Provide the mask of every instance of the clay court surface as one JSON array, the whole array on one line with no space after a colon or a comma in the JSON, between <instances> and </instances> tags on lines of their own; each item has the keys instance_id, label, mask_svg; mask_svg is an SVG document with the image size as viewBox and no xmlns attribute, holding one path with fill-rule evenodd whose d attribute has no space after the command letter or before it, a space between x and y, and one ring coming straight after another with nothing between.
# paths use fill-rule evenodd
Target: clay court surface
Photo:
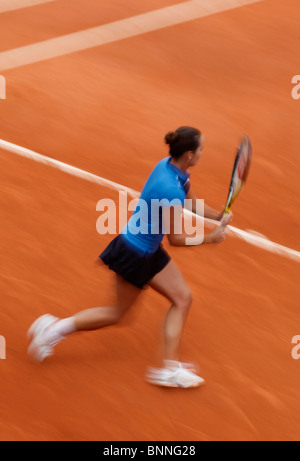
<instances>
[{"instance_id":1,"label":"clay court surface","mask_svg":"<svg viewBox=\"0 0 300 461\"><path fill-rule=\"evenodd\" d=\"M162 296L147 288L123 325L87 334L76 334L59 344L55 355L40 366L30 362L26 354L26 332L36 317L49 312L59 317L67 317L84 308L110 304L114 301L113 273L94 262L113 236L96 233L97 203L101 198L119 199L117 192L5 151L1 149L0 188L1 225L0 230L1 265L0 280L0 334L6 338L6 360L0 360L0 440L297 440L300 436L300 362L291 358L292 337L300 333L299 292L299 261L255 247L230 235L222 245L184 248L165 246L181 270L194 294L194 302L183 338L182 360L197 362L207 385L193 390L163 389L147 384L144 379L145 367L158 364L163 321L169 305ZM0 100L0 138L77 167L139 191L156 163L168 153L162 141L166 132L183 124L199 127L205 135L206 145L199 166L190 172L194 190L212 206L219 209L225 203L236 145L242 132L249 134L253 145L253 159L247 185L234 205L234 227L258 232L273 241L299 251L299 203L300 101L291 97L291 78L300 72L299 32L300 14L298 0L265 0L80 51L5 70L6 57L0 53L0 72L7 80L7 100ZM4 52L180 3L175 0L56 0L0 13L0 52Z\"/></svg>"}]
</instances>

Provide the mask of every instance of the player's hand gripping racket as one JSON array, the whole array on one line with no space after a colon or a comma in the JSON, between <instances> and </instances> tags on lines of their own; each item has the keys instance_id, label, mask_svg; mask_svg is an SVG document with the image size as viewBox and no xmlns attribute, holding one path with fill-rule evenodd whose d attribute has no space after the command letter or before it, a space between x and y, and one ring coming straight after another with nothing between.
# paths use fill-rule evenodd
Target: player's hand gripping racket
<instances>
[{"instance_id":1,"label":"player's hand gripping racket","mask_svg":"<svg viewBox=\"0 0 300 461\"><path fill-rule=\"evenodd\" d=\"M246 180L249 170L251 160L252 150L250 139L244 134L238 147L238 151L235 160L232 173L230 186L227 200L223 217L230 212L232 205L236 198L239 194Z\"/></svg>"}]
</instances>

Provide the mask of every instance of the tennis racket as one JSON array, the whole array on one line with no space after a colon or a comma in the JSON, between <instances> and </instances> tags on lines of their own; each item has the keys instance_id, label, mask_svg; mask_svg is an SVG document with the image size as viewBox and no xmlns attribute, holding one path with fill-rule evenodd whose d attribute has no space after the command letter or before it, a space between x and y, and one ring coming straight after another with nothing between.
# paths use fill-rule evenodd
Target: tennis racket
<instances>
[{"instance_id":1,"label":"tennis racket","mask_svg":"<svg viewBox=\"0 0 300 461\"><path fill-rule=\"evenodd\" d=\"M228 213L229 213L234 201L239 194L246 180L249 170L251 159L252 153L252 149L250 139L244 134L239 145L237 154L235 160L232 173L230 186L227 200L224 213L224 217Z\"/></svg>"}]
</instances>

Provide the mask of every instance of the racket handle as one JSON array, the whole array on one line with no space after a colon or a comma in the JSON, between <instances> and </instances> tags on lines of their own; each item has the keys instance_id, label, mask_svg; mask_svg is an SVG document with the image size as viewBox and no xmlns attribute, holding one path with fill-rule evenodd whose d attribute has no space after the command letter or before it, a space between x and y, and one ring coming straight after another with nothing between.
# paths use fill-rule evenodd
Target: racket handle
<instances>
[{"instance_id":1,"label":"racket handle","mask_svg":"<svg viewBox=\"0 0 300 461\"><path fill-rule=\"evenodd\" d=\"M223 219L226 218L227 215L229 215L231 208L232 207L227 207L225 210L221 219L220 222L222 222ZM223 227L228 227L226 226L230 223L225 224L221 224L223 223L219 224Z\"/></svg>"},{"instance_id":2,"label":"racket handle","mask_svg":"<svg viewBox=\"0 0 300 461\"><path fill-rule=\"evenodd\" d=\"M222 219L227 215L230 213L230 208L227 207L224 212L222 218Z\"/></svg>"}]
</instances>

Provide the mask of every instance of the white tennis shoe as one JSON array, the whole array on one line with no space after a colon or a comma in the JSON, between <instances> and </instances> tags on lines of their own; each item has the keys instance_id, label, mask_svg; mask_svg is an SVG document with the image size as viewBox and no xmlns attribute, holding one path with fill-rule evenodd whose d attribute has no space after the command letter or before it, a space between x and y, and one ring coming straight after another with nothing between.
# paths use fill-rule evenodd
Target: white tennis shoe
<instances>
[{"instance_id":1,"label":"white tennis shoe","mask_svg":"<svg viewBox=\"0 0 300 461\"><path fill-rule=\"evenodd\" d=\"M164 361L164 368L159 369L157 368L148 368L146 375L146 379L149 383L161 386L168 387L181 387L186 388L197 387L205 383L204 379L197 375L192 365L179 362L171 361Z\"/></svg>"},{"instance_id":2,"label":"white tennis shoe","mask_svg":"<svg viewBox=\"0 0 300 461\"><path fill-rule=\"evenodd\" d=\"M32 360L40 363L46 358L53 355L53 349L55 345L58 341L53 342L52 338L49 334L49 327L55 323L58 319L58 318L48 314L45 314L37 319L31 326L28 331L27 336L30 341L30 344L27 351Z\"/></svg>"}]
</instances>

